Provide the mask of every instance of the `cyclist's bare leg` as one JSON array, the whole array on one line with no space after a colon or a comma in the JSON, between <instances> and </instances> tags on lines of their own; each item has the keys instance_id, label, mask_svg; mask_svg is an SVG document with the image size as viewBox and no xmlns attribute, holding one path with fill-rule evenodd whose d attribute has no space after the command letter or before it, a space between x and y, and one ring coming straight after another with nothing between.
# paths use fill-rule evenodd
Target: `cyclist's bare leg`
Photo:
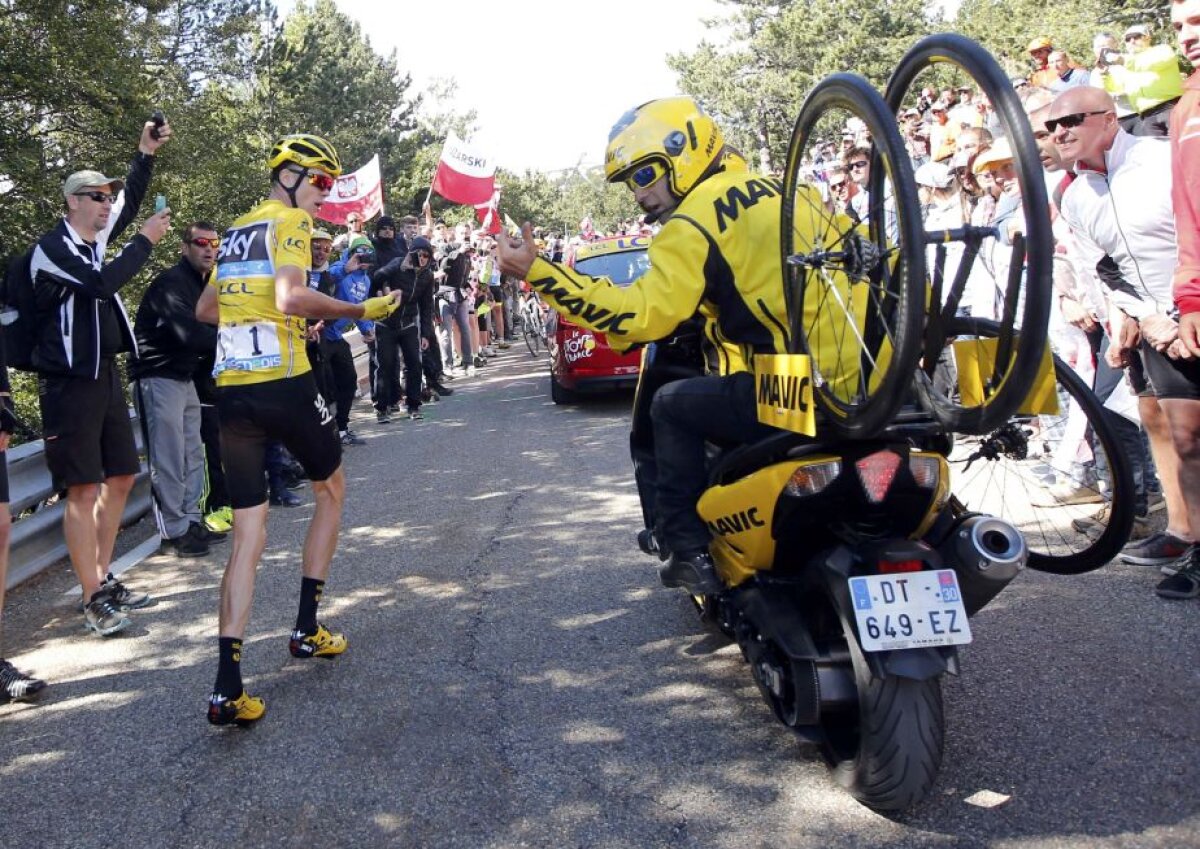
<instances>
[{"instance_id":1,"label":"cyclist's bare leg","mask_svg":"<svg viewBox=\"0 0 1200 849\"><path fill-rule=\"evenodd\" d=\"M326 581L337 544L345 494L345 479L343 467L339 466L330 477L323 481L313 481L312 486L316 504L313 518L310 523L306 537L303 555L303 577Z\"/></svg>"},{"instance_id":2,"label":"cyclist's bare leg","mask_svg":"<svg viewBox=\"0 0 1200 849\"><path fill-rule=\"evenodd\" d=\"M232 547L222 580L219 616L219 636L240 639L244 637L252 605L257 567L266 543L266 524L269 506L265 501L259 505L234 510L234 522Z\"/></svg>"}]
</instances>

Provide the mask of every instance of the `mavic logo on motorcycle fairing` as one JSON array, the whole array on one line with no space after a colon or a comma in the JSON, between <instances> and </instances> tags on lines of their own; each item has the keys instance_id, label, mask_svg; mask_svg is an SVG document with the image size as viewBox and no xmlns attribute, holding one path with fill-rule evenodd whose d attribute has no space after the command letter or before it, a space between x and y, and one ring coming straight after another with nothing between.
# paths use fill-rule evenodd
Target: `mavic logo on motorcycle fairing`
<instances>
[{"instance_id":1,"label":"mavic logo on motorcycle fairing","mask_svg":"<svg viewBox=\"0 0 1200 849\"><path fill-rule=\"evenodd\" d=\"M707 525L712 532L720 536L727 536L744 532L754 527L765 527L767 523L759 518L757 506L747 510L721 517L713 521L708 522Z\"/></svg>"},{"instance_id":2,"label":"mavic logo on motorcycle fairing","mask_svg":"<svg viewBox=\"0 0 1200 849\"><path fill-rule=\"evenodd\" d=\"M730 188L723 198L717 198L714 202L718 230L723 233L727 228L729 222L737 220L741 210L754 206L763 198L770 198L783 195L783 182L776 179L748 179L743 187L736 185Z\"/></svg>"},{"instance_id":3,"label":"mavic logo on motorcycle fairing","mask_svg":"<svg viewBox=\"0 0 1200 849\"><path fill-rule=\"evenodd\" d=\"M809 405L806 399L809 392L810 378L791 375L760 374L758 378L758 404L806 412Z\"/></svg>"}]
</instances>

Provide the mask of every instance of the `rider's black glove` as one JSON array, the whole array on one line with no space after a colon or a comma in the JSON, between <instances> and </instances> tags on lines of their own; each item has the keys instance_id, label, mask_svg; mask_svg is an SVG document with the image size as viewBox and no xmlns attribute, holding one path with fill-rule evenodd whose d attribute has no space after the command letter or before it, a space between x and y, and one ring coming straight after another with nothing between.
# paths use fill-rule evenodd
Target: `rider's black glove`
<instances>
[{"instance_id":1,"label":"rider's black glove","mask_svg":"<svg viewBox=\"0 0 1200 849\"><path fill-rule=\"evenodd\" d=\"M853 280L858 280L866 277L879 263L883 253L878 246L868 238L858 233L852 233L846 237L844 244L845 257L844 264L847 275Z\"/></svg>"}]
</instances>

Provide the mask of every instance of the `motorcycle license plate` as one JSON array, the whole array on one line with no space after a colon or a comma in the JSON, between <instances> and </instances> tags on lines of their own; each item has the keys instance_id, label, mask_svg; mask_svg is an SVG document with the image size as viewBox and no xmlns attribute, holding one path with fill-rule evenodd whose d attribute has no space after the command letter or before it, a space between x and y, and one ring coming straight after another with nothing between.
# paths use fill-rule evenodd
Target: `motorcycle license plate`
<instances>
[{"instance_id":1,"label":"motorcycle license plate","mask_svg":"<svg viewBox=\"0 0 1200 849\"><path fill-rule=\"evenodd\" d=\"M954 570L941 570L856 577L848 579L862 647L865 651L880 651L966 644L973 640Z\"/></svg>"}]
</instances>

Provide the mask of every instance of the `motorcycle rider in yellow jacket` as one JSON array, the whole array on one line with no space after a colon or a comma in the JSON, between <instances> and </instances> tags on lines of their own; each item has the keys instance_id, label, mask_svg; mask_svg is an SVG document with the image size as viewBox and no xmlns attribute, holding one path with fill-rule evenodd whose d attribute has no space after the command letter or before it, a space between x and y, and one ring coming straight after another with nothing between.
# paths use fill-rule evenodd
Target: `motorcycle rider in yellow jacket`
<instances>
[{"instance_id":1,"label":"motorcycle rider in yellow jacket","mask_svg":"<svg viewBox=\"0 0 1200 849\"><path fill-rule=\"evenodd\" d=\"M604 164L608 182L626 182L650 222L664 222L649 249L650 271L624 289L606 279L587 276L538 256L531 224L525 223L521 241L501 234L497 253L503 273L526 280L550 305L573 322L605 334L610 345L618 350L663 338L698 313L705 322L705 336L718 353L719 373L671 382L656 393L651 405L655 450L657 505L662 545L672 556L660 573L662 584L696 593L715 593L721 586L708 550L711 534L694 509L706 485L705 442L740 443L758 440L775 430L758 422L751 365L755 354L786 354L788 326L779 246L783 181L748 171L740 157L726 150L720 129L692 98L678 97L648 102L622 115L610 133Z\"/></svg>"}]
</instances>

